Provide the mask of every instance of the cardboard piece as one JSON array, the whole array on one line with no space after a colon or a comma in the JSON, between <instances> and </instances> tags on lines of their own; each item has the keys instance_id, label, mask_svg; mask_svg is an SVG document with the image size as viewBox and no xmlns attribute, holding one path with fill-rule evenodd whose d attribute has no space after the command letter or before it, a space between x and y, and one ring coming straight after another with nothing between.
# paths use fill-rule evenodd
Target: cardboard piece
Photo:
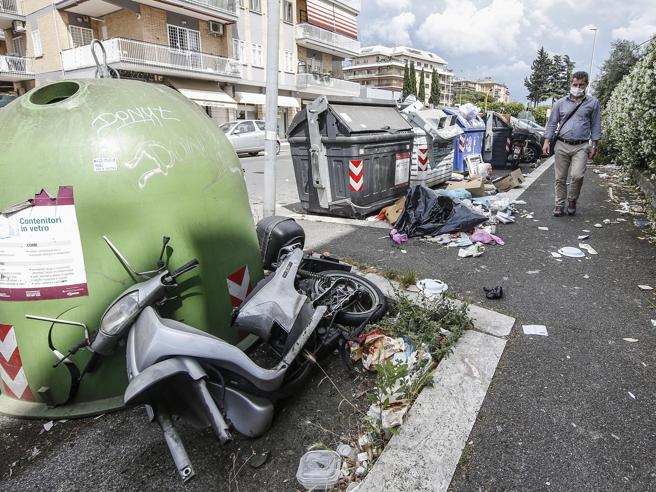
<instances>
[{"instance_id":1,"label":"cardboard piece","mask_svg":"<svg viewBox=\"0 0 656 492\"><path fill-rule=\"evenodd\" d=\"M495 179L493 183L496 188L498 192L504 192L509 190L513 188L519 187L525 180L522 171L519 169L515 169L509 174L505 176Z\"/></svg>"},{"instance_id":2,"label":"cardboard piece","mask_svg":"<svg viewBox=\"0 0 656 492\"><path fill-rule=\"evenodd\" d=\"M447 184L447 190L458 189L465 189L469 191L474 197L480 197L485 196L485 186L483 178L479 176L469 180L465 180L457 182L449 181Z\"/></svg>"},{"instance_id":3,"label":"cardboard piece","mask_svg":"<svg viewBox=\"0 0 656 492\"><path fill-rule=\"evenodd\" d=\"M384 214L385 219L392 225L396 222L402 213L405 207L406 197L407 196L403 196L391 205L386 207L381 210L381 214Z\"/></svg>"}]
</instances>

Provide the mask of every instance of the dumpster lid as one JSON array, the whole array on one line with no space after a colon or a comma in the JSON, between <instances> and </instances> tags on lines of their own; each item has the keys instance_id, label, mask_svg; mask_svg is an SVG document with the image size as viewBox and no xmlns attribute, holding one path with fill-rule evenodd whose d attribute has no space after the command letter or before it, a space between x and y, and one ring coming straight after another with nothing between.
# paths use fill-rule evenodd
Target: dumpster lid
<instances>
[{"instance_id":1,"label":"dumpster lid","mask_svg":"<svg viewBox=\"0 0 656 492\"><path fill-rule=\"evenodd\" d=\"M394 133L401 131L411 131L412 127L401 115L396 108L395 103L382 105L376 104L360 104L359 100L358 103L334 103L330 102L330 108L338 119L353 133L385 132Z\"/></svg>"}]
</instances>

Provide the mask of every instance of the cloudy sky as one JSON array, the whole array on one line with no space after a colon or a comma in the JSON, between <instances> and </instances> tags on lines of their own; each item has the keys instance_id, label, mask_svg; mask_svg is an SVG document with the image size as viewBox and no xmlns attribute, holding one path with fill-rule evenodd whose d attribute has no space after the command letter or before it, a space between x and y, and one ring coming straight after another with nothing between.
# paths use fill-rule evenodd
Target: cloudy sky
<instances>
[{"instance_id":1,"label":"cloudy sky","mask_svg":"<svg viewBox=\"0 0 656 492\"><path fill-rule=\"evenodd\" d=\"M509 86L513 100L525 101L526 91L522 83L538 50L541 45L550 53L568 54L576 63L576 68L588 71L592 49L594 32L589 27L596 26L598 30L593 72L599 68L607 57L612 39L623 38L642 43L656 33L656 3L652 0L425 0L362 0L362 9L359 19L360 38L363 46L378 44L391 46L406 45L433 51L448 61L457 76L480 78L488 75Z\"/></svg>"}]
</instances>

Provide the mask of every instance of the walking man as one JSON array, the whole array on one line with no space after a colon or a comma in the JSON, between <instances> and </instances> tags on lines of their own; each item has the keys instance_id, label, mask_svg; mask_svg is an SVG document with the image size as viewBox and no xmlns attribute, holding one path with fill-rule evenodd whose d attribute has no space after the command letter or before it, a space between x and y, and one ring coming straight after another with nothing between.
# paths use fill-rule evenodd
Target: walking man
<instances>
[{"instance_id":1,"label":"walking man","mask_svg":"<svg viewBox=\"0 0 656 492\"><path fill-rule=\"evenodd\" d=\"M589 77L587 73L582 71L577 71L573 75L569 94L555 102L546 128L543 149L544 155L549 155L552 148L555 156L555 207L553 211L554 216L559 217L564 215L565 203L567 198L567 213L573 216L576 212L576 207L582 185L588 158L592 159L596 155L597 144L601 136L601 114L600 105L597 99L585 94L589 83ZM572 175L568 191L567 182L568 173ZM555 140L555 147L551 146Z\"/></svg>"}]
</instances>

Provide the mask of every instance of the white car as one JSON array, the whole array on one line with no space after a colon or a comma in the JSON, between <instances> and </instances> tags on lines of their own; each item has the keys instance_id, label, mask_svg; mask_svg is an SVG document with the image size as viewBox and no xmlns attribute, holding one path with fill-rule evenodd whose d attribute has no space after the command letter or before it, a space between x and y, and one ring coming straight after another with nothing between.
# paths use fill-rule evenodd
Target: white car
<instances>
[{"instance_id":1,"label":"white car","mask_svg":"<svg viewBox=\"0 0 656 492\"><path fill-rule=\"evenodd\" d=\"M264 151L265 143L265 122L261 120L237 120L224 123L220 127L223 131L237 153L247 153L252 156L256 156L259 152ZM280 140L276 139L276 154L280 153Z\"/></svg>"}]
</instances>

